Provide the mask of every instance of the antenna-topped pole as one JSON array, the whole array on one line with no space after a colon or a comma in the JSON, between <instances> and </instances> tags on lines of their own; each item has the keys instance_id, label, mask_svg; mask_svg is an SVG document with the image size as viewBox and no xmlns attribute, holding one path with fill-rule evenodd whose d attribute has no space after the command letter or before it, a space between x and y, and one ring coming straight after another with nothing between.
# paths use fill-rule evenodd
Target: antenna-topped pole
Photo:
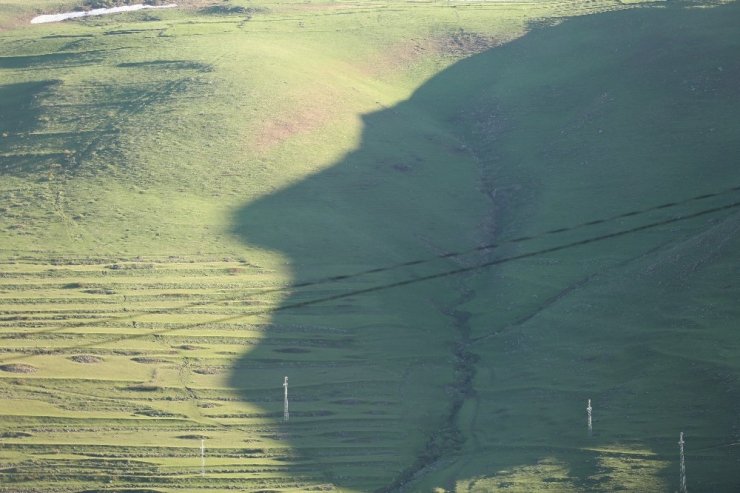
<instances>
[{"instance_id":1,"label":"antenna-topped pole","mask_svg":"<svg viewBox=\"0 0 740 493\"><path fill-rule=\"evenodd\" d=\"M586 409L587 411L587 417L588 433L590 437L592 434L592 412L591 399L588 399L588 405Z\"/></svg>"},{"instance_id":2,"label":"antenna-topped pole","mask_svg":"<svg viewBox=\"0 0 740 493\"><path fill-rule=\"evenodd\" d=\"M284 422L287 422L289 419L289 414L288 391L288 378L289 377L285 376L283 387L284 387Z\"/></svg>"},{"instance_id":3,"label":"antenna-topped pole","mask_svg":"<svg viewBox=\"0 0 740 493\"><path fill-rule=\"evenodd\" d=\"M679 488L680 493L687 493L686 474L685 466L684 447L685 442L684 439L684 433L680 431L680 438L678 443L680 447L680 490Z\"/></svg>"}]
</instances>

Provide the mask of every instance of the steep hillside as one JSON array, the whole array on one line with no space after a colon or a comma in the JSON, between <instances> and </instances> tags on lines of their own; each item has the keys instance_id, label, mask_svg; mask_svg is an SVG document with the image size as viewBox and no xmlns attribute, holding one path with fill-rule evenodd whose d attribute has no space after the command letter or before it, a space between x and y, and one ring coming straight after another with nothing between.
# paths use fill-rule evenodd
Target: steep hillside
<instances>
[{"instance_id":1,"label":"steep hillside","mask_svg":"<svg viewBox=\"0 0 740 493\"><path fill-rule=\"evenodd\" d=\"M591 2L191 2L188 8L130 14L0 32L0 411L1 491L508 491L671 491L679 489L678 435L685 431L689 490L734 492L738 487L738 309L739 173L738 6L677 2L641 5L603 0ZM283 422L283 377L289 376L290 420ZM593 431L585 424L588 398L593 404Z\"/></svg>"}]
</instances>

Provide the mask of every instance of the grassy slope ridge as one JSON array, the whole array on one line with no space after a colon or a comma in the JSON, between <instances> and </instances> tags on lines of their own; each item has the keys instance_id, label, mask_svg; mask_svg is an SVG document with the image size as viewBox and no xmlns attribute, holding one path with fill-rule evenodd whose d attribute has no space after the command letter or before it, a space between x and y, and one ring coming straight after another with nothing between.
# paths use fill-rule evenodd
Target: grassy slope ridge
<instances>
[{"instance_id":1,"label":"grassy slope ridge","mask_svg":"<svg viewBox=\"0 0 740 493\"><path fill-rule=\"evenodd\" d=\"M737 215L718 215L471 274L289 310L292 304L490 259L491 254L444 261L288 292L272 292L289 281L298 282L441 253L708 192L736 183L737 119L736 5L707 9L646 9L571 20L450 66L457 59L522 34L531 20L623 8L614 2L438 5L375 2L364 4L260 4L261 10L224 15L172 11L122 16L4 33L0 48L2 133L2 298L3 364L28 364L2 372L3 461L9 468L0 487L8 491L147 487L170 491L377 489L488 491L592 491L676 489L676 432L686 431L696 452L688 454L690 487L732 492L738 484L735 447L713 447L737 440L737 343L732 332L737 316ZM640 223L633 218L510 247L501 253L521 253ZM282 376L291 375L292 422L282 426ZM582 419L586 397L595 400L595 436L586 437ZM207 437L208 475L199 477L199 437ZM677 208L684 212L730 200L726 197ZM643 220L671 215L660 210Z\"/></svg>"}]
</instances>

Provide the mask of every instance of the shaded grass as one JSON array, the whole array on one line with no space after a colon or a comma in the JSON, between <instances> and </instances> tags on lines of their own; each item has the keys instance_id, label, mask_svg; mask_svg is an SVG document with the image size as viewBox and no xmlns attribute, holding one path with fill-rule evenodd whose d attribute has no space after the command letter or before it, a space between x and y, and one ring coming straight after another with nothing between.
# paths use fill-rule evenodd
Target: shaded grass
<instances>
[{"instance_id":1,"label":"shaded grass","mask_svg":"<svg viewBox=\"0 0 740 493\"><path fill-rule=\"evenodd\" d=\"M715 10L644 10L572 20L460 62L427 82L406 102L365 116L361 146L325 171L245 206L235 218L235 231L247 242L279 250L295 261L294 275L299 283L312 278L312 268L352 257L373 266L440 254L583 221L674 197L722 188L721 182L736 183L737 119L733 115L739 101L730 83L737 68L732 53L738 48L733 28L737 5ZM368 375L389 367L400 353L419 368L403 374L404 391L424 389L403 412L405 423L421 424L426 438L415 443L411 465L373 489L455 489L459 478L485 476L482 485L503 483L512 468L522 490L536 490L552 473L560 490L609 491L620 488L662 491L675 483L667 464L675 465L675 438L683 428L692 427L700 446L713 441L720 446L736 440L735 365L688 358L694 344L711 352L719 341L732 345L733 333L723 321L737 319L736 306L719 302L702 308L706 300L729 299L700 277L704 268L715 271L714 283L734 287L710 265L736 262L737 214L731 213L595 245L587 245L465 276L359 297L353 303L382 306L384 319L370 334L357 329L355 346L374 359ZM607 447L622 442L658 456L654 463L637 464L581 451L589 443L584 428L585 402L597 395L608 423L593 440ZM732 465L738 451L729 449L698 465L701 487L729 491L738 484ZM552 247L551 239L542 239L456 260L462 267L506 255ZM359 323L358 312L343 315L337 302L322 317L347 328ZM380 283L435 272L433 265L388 274ZM423 367L440 361L433 349L446 347L445 370L436 373ZM587 234L604 234L615 229L616 224L596 224ZM361 479L344 478L344 486L371 489ZM262 343L243 360L257 360L266 352ZM567 232L559 241L576 241L587 232ZM685 356L664 353L674 343L686 350ZM296 448L312 457L308 443L295 440ZM277 312L273 320L292 320L297 314ZM614 222L625 228L640 223L628 218ZM341 382L341 374L327 374L327 381ZM676 320L670 313L696 313ZM401 327L392 333L381 329L392 324ZM295 294L283 306L303 300ZM375 351L377 342L393 351ZM672 213L690 214L688 206ZM234 381L248 372L236 371Z\"/></svg>"}]
</instances>

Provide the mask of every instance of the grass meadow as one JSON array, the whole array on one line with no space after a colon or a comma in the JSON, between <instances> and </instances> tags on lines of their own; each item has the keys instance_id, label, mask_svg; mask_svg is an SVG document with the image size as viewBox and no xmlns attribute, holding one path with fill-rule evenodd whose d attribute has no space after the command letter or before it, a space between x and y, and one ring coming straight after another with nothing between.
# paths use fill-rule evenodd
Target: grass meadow
<instances>
[{"instance_id":1,"label":"grass meadow","mask_svg":"<svg viewBox=\"0 0 740 493\"><path fill-rule=\"evenodd\" d=\"M179 7L31 26L30 17L75 7L75 1L7 1L0 11L0 492L420 491L425 493L679 491L679 432L685 432L688 490L732 493L740 487L739 229L739 7L735 2L519 1L349 2L186 1ZM283 422L283 377L290 377L290 421ZM587 429L586 404L592 399L593 430Z\"/></svg>"}]
</instances>

